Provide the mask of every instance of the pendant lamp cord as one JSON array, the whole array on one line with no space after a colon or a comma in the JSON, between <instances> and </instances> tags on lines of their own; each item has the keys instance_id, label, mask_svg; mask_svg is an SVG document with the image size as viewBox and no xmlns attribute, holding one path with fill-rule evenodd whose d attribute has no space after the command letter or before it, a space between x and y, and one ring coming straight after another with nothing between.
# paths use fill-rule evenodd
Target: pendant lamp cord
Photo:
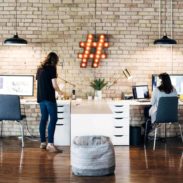
<instances>
[{"instance_id":1,"label":"pendant lamp cord","mask_svg":"<svg viewBox=\"0 0 183 183\"><path fill-rule=\"evenodd\" d=\"M172 0L171 1L171 38L173 38L173 5ZM173 73L173 47L171 44L171 54L172 68L172 75Z\"/></svg>"},{"instance_id":2,"label":"pendant lamp cord","mask_svg":"<svg viewBox=\"0 0 183 183\"><path fill-rule=\"evenodd\" d=\"M161 0L159 0L159 39L161 35L161 22L162 24L161 17Z\"/></svg>"},{"instance_id":3,"label":"pendant lamp cord","mask_svg":"<svg viewBox=\"0 0 183 183\"><path fill-rule=\"evenodd\" d=\"M165 23L165 34L167 34L166 29L167 31L167 26L166 28L167 24L166 25L167 18L167 14L166 16L167 12L166 9L167 11L167 6L166 8L167 4L166 1L168 0L165 0L164 7L165 5L164 11L165 17L165 21L164 19Z\"/></svg>"},{"instance_id":4,"label":"pendant lamp cord","mask_svg":"<svg viewBox=\"0 0 183 183\"><path fill-rule=\"evenodd\" d=\"M95 0L94 3L95 3L94 6L95 6L94 9L95 13L94 11L95 15L94 13L94 17L95 21L94 19L95 23L94 36L95 40L96 38L96 18L97 4L97 0ZM96 77L96 69L93 69L93 75L95 79Z\"/></svg>"},{"instance_id":5,"label":"pendant lamp cord","mask_svg":"<svg viewBox=\"0 0 183 183\"><path fill-rule=\"evenodd\" d=\"M17 23L18 25L17 18L17 0L15 2L16 4L15 9L16 13L15 16L16 20L16 24L15 29L17 35Z\"/></svg>"},{"instance_id":6,"label":"pendant lamp cord","mask_svg":"<svg viewBox=\"0 0 183 183\"><path fill-rule=\"evenodd\" d=\"M95 0L95 36L96 34L96 17L97 5L97 0Z\"/></svg>"},{"instance_id":7,"label":"pendant lamp cord","mask_svg":"<svg viewBox=\"0 0 183 183\"><path fill-rule=\"evenodd\" d=\"M43 54L43 0L41 0L41 55L40 60L42 60Z\"/></svg>"},{"instance_id":8,"label":"pendant lamp cord","mask_svg":"<svg viewBox=\"0 0 183 183\"><path fill-rule=\"evenodd\" d=\"M171 1L171 38L173 38L173 4L172 0Z\"/></svg>"}]
</instances>

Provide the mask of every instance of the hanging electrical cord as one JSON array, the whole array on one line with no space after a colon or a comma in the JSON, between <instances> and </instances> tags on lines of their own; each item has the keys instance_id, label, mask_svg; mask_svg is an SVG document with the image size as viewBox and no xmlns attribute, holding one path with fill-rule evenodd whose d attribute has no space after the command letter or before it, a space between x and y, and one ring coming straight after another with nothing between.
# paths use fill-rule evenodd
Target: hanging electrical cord
<instances>
[{"instance_id":1,"label":"hanging electrical cord","mask_svg":"<svg viewBox=\"0 0 183 183\"><path fill-rule=\"evenodd\" d=\"M167 8L166 5L166 0L165 1L164 5L165 7L164 11L165 17L165 27L164 27L165 29L163 37L155 40L154 43L155 44L167 44L165 45L170 44L170 45L173 44L177 44L176 40L172 39L173 38L168 38L166 30L166 25L167 27L166 23L166 19L167 21L166 16L166 11L167 13L166 8ZM159 0L159 35L161 32L161 24L160 26L161 22L161 0ZM171 27L172 27L173 23L173 19L171 17ZM172 5L171 8L171 10L173 13L172 9ZM171 0L171 4L172 4L172 0ZM171 28L171 32L172 32L172 28ZM171 16L173 16L172 14Z\"/></svg>"},{"instance_id":2,"label":"hanging electrical cord","mask_svg":"<svg viewBox=\"0 0 183 183\"><path fill-rule=\"evenodd\" d=\"M96 26L96 18L97 6L97 0L95 0L95 37L97 33Z\"/></svg>"},{"instance_id":3,"label":"hanging electrical cord","mask_svg":"<svg viewBox=\"0 0 183 183\"><path fill-rule=\"evenodd\" d=\"M24 39L19 37L18 35L17 28L18 24L17 15L17 0L15 2L16 7L15 5L15 26L16 24L15 29L15 35L12 37L5 40L4 41L4 45L16 45L14 46L24 45L28 44L27 40Z\"/></svg>"}]
</instances>

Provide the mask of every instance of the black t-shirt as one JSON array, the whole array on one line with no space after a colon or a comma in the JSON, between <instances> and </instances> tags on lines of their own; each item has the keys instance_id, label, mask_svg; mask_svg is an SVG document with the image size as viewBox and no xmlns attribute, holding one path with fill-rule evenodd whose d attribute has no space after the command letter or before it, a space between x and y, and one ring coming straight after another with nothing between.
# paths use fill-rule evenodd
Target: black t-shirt
<instances>
[{"instance_id":1,"label":"black t-shirt","mask_svg":"<svg viewBox=\"0 0 183 183\"><path fill-rule=\"evenodd\" d=\"M44 100L47 100L52 102L56 102L55 93L55 91L52 85L52 79L57 78L56 67L52 66L46 66L43 68L38 69L36 76L37 82L37 101L38 103Z\"/></svg>"}]
</instances>

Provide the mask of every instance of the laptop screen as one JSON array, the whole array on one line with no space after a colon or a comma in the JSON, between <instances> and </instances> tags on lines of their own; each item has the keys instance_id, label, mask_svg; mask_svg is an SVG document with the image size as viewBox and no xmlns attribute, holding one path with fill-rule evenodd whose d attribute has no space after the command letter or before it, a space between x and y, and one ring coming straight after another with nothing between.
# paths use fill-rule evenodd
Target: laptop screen
<instances>
[{"instance_id":1,"label":"laptop screen","mask_svg":"<svg viewBox=\"0 0 183 183\"><path fill-rule=\"evenodd\" d=\"M148 99L149 98L149 94L148 85L135 85L137 86L132 86L132 90L134 99Z\"/></svg>"}]
</instances>

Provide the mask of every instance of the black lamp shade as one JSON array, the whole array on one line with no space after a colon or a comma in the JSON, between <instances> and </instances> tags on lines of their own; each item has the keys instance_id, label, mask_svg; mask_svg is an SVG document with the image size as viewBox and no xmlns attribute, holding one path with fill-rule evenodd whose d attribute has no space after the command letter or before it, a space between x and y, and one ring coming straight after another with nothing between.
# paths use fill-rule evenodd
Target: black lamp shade
<instances>
[{"instance_id":1,"label":"black lamp shade","mask_svg":"<svg viewBox=\"0 0 183 183\"><path fill-rule=\"evenodd\" d=\"M158 39L157 38L154 42L154 44L177 44L176 40L168 38L167 35L164 35L162 38Z\"/></svg>"},{"instance_id":2,"label":"black lamp shade","mask_svg":"<svg viewBox=\"0 0 183 183\"><path fill-rule=\"evenodd\" d=\"M4 45L26 45L28 43L25 39L19 38L18 34L17 33L11 38L9 38L4 41Z\"/></svg>"}]
</instances>

